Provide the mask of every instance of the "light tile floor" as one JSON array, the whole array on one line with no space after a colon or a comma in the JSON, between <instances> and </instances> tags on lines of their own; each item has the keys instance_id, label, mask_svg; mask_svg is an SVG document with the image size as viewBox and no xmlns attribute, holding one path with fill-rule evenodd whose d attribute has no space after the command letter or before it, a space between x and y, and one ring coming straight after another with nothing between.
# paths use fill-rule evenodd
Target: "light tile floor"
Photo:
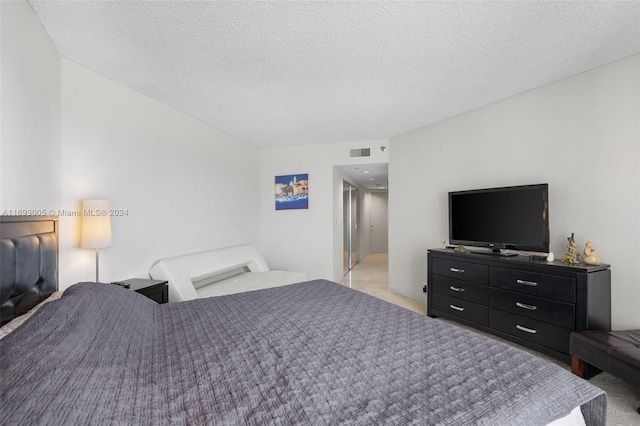
<instances>
[{"instance_id":1,"label":"light tile floor","mask_svg":"<svg viewBox=\"0 0 640 426\"><path fill-rule=\"evenodd\" d=\"M424 315L426 298L422 303L391 292L388 288L388 253L370 254L356 265L354 269L345 276L341 284L366 293L394 304ZM607 425L622 425L627 426L640 425L640 415L635 411L640 405L640 390L607 373L601 373L589 381L607 392L608 398L608 418ZM515 346L569 369L568 365L529 349L504 340L492 335L471 328L464 327L479 333ZM450 321L458 327L462 325Z\"/></svg>"},{"instance_id":2,"label":"light tile floor","mask_svg":"<svg viewBox=\"0 0 640 426\"><path fill-rule=\"evenodd\" d=\"M377 253L369 255L355 266L355 268L345 276L341 283L346 286L363 292L421 314L425 314L425 304L389 291L388 286L389 279L388 270L388 253Z\"/></svg>"}]
</instances>

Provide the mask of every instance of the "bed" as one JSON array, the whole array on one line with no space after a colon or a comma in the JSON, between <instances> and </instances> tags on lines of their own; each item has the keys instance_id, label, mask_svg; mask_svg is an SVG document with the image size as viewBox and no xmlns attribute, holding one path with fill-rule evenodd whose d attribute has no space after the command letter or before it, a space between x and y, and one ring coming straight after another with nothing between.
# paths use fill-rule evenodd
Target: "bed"
<instances>
[{"instance_id":1,"label":"bed","mask_svg":"<svg viewBox=\"0 0 640 426\"><path fill-rule=\"evenodd\" d=\"M107 423L130 424L327 424L400 424L507 424L540 425L582 417L588 426L606 424L606 393L564 369L511 346L443 322L420 315L330 281L314 280L275 288L161 305L123 287L99 283L78 283L68 288L60 299L41 306L34 315L0 341L0 365L2 369L0 424L84 424ZM8 285L3 261L1 299L17 285Z\"/></svg>"}]
</instances>

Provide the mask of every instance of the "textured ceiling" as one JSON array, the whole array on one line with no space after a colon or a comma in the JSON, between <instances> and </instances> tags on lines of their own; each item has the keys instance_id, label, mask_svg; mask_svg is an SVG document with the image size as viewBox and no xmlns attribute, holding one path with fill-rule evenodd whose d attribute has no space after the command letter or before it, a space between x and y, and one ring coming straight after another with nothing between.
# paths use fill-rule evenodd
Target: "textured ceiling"
<instances>
[{"instance_id":1,"label":"textured ceiling","mask_svg":"<svg viewBox=\"0 0 640 426\"><path fill-rule=\"evenodd\" d=\"M330 2L80 1L29 1L62 56L260 147L388 138L631 55L640 51L640 1L590 2L574 1L530 2Z\"/></svg>"}]
</instances>

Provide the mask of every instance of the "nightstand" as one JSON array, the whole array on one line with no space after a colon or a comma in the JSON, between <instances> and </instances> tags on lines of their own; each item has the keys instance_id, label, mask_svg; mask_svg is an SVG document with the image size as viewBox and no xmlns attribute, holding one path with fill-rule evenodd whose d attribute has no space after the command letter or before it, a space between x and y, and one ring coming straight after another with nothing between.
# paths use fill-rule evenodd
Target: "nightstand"
<instances>
[{"instance_id":1,"label":"nightstand","mask_svg":"<svg viewBox=\"0 0 640 426\"><path fill-rule=\"evenodd\" d=\"M168 281L164 280L141 279L137 278L133 278L122 281L130 285L130 289L139 293L159 303L168 303Z\"/></svg>"}]
</instances>

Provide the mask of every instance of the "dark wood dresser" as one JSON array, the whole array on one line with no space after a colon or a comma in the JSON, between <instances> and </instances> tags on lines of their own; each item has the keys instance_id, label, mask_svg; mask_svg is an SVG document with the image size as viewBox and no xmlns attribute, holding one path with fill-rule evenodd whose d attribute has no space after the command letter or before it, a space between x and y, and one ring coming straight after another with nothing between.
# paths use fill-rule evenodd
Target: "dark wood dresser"
<instances>
[{"instance_id":1,"label":"dark wood dresser","mask_svg":"<svg viewBox=\"0 0 640 426\"><path fill-rule=\"evenodd\" d=\"M471 252L458 253L450 249L434 249L428 251L427 314L431 317L444 317L491 333L569 363L569 336L571 331L591 329L610 330L611 320L610 265L590 266L582 264L570 265L556 261L534 260L526 256L505 257Z\"/></svg>"}]
</instances>

